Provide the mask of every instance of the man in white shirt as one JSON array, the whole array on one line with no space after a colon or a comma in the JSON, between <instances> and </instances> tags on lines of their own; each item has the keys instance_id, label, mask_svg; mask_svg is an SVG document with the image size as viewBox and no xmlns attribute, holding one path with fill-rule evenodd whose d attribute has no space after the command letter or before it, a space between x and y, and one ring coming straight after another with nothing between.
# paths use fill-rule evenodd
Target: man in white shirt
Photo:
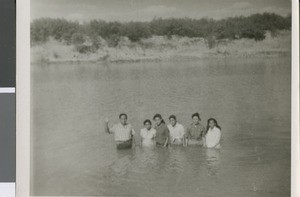
<instances>
[{"instance_id":1,"label":"man in white shirt","mask_svg":"<svg viewBox=\"0 0 300 197\"><path fill-rule=\"evenodd\" d=\"M114 134L115 142L116 140L117 149L123 149L132 148L134 136L135 132L131 125L127 123L127 115L123 113L119 115L119 117L120 123L114 125L113 127L109 128L108 124L109 120L107 119L105 119L105 131L110 134Z\"/></svg>"},{"instance_id":2,"label":"man in white shirt","mask_svg":"<svg viewBox=\"0 0 300 197\"><path fill-rule=\"evenodd\" d=\"M179 124L176 119L176 117L175 115L171 115L169 118L170 124L169 123L168 128L170 132L170 144L177 145L185 145L184 140L185 131L183 125Z\"/></svg>"}]
</instances>

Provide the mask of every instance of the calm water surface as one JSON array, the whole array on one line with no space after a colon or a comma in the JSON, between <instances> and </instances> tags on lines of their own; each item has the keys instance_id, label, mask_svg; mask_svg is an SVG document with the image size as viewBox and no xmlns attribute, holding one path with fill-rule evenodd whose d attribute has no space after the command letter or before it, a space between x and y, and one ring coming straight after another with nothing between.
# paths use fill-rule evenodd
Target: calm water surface
<instances>
[{"instance_id":1,"label":"calm water surface","mask_svg":"<svg viewBox=\"0 0 300 197\"><path fill-rule=\"evenodd\" d=\"M255 59L210 59L198 61L110 64L91 64L87 63L73 64L32 65L32 104L31 191L31 195L40 195L137 196L178 196L231 197L235 196L256 197L282 197L290 195L290 64L290 58L257 58ZM155 113L161 113L166 120L169 114L177 114L178 121L184 125L190 124L192 112L200 112L203 125L209 117L215 117L222 128L222 147L220 151L194 147L183 148L179 147L150 150L137 147L131 150L116 151L113 136L105 134L103 128L103 119L108 116L113 123L117 122L119 112L128 112L130 122L138 134L144 119L152 118ZM135 140L139 143L139 134Z\"/></svg>"}]
</instances>

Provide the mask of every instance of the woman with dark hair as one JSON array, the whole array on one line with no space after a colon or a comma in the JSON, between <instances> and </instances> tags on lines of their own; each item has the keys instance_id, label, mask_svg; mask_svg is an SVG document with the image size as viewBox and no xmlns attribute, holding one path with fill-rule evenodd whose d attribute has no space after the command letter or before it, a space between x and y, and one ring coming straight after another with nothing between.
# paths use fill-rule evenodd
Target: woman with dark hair
<instances>
[{"instance_id":1,"label":"woman with dark hair","mask_svg":"<svg viewBox=\"0 0 300 197\"><path fill-rule=\"evenodd\" d=\"M144 147L154 147L155 143L156 131L153 127L152 129L152 124L150 120L148 119L147 118L144 122L144 127L146 128L141 129L140 133L141 139L141 146Z\"/></svg>"},{"instance_id":2,"label":"woman with dark hair","mask_svg":"<svg viewBox=\"0 0 300 197\"><path fill-rule=\"evenodd\" d=\"M191 125L187 128L185 136L186 140L186 146L191 145L204 145L204 143L205 127L200 123L201 119L199 113L195 113L193 114L192 115L192 121Z\"/></svg>"},{"instance_id":3,"label":"woman with dark hair","mask_svg":"<svg viewBox=\"0 0 300 197\"><path fill-rule=\"evenodd\" d=\"M207 120L207 132L205 136L204 145L205 146L208 148L217 148L217 149L221 147L220 145L221 133L221 128L218 124L216 120L217 119L211 118Z\"/></svg>"},{"instance_id":4,"label":"woman with dark hair","mask_svg":"<svg viewBox=\"0 0 300 197\"><path fill-rule=\"evenodd\" d=\"M156 146L159 147L166 147L168 146L169 134L169 130L165 123L165 122L160 114L155 114L153 118L154 122L155 120L155 125L154 129L156 130L156 139L155 137L156 142Z\"/></svg>"}]
</instances>

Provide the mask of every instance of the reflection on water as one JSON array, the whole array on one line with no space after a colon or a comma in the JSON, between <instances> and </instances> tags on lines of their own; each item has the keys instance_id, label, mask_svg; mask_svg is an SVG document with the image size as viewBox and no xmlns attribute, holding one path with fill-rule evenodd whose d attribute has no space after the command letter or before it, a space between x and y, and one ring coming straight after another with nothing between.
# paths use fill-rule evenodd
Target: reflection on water
<instances>
[{"instance_id":1,"label":"reflection on water","mask_svg":"<svg viewBox=\"0 0 300 197\"><path fill-rule=\"evenodd\" d=\"M207 167L209 171L209 175L212 176L217 175L218 173L218 166L220 163L220 150L218 149L214 149L208 148L210 149L206 149L206 155Z\"/></svg>"},{"instance_id":2,"label":"reflection on water","mask_svg":"<svg viewBox=\"0 0 300 197\"><path fill-rule=\"evenodd\" d=\"M133 196L247 196L277 197L290 196L290 58L253 59L209 59L201 61L167 62L101 65L95 64L72 64L32 65L32 108L31 191L32 195L54 195L118 196L122 195ZM142 128L144 119L151 119L155 113L161 113L165 119L171 114L175 114L180 123L186 126L191 122L191 114L198 111L205 126L207 118L213 117L217 119L222 128L222 149L218 150L197 147L141 148L138 144L133 150L117 150L112 136L104 133L102 120L107 116L114 122L118 122L118 113L123 112L128 113L130 122L137 132ZM135 141L140 142L139 135L135 135Z\"/></svg>"}]
</instances>

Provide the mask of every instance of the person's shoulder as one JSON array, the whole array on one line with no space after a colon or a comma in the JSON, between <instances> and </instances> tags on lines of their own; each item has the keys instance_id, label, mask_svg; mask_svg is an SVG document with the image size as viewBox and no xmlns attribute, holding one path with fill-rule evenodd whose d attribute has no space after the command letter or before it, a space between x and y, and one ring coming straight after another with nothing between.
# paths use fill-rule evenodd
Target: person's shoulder
<instances>
[{"instance_id":1,"label":"person's shoulder","mask_svg":"<svg viewBox=\"0 0 300 197\"><path fill-rule=\"evenodd\" d=\"M123 125L119 122L114 125L116 127L123 127Z\"/></svg>"},{"instance_id":2,"label":"person's shoulder","mask_svg":"<svg viewBox=\"0 0 300 197\"><path fill-rule=\"evenodd\" d=\"M164 130L168 130L168 132L170 127L165 124L163 124L162 127Z\"/></svg>"},{"instance_id":3,"label":"person's shoulder","mask_svg":"<svg viewBox=\"0 0 300 197\"><path fill-rule=\"evenodd\" d=\"M214 130L218 132L221 132L221 129L217 127L215 127Z\"/></svg>"},{"instance_id":4,"label":"person's shoulder","mask_svg":"<svg viewBox=\"0 0 300 197\"><path fill-rule=\"evenodd\" d=\"M120 126L120 123L116 123L112 125L112 129L114 129Z\"/></svg>"},{"instance_id":5,"label":"person's shoulder","mask_svg":"<svg viewBox=\"0 0 300 197\"><path fill-rule=\"evenodd\" d=\"M205 129L205 126L203 124L199 123L202 128Z\"/></svg>"},{"instance_id":6,"label":"person's shoulder","mask_svg":"<svg viewBox=\"0 0 300 197\"><path fill-rule=\"evenodd\" d=\"M133 128L131 124L129 123L127 123L127 127L129 128Z\"/></svg>"},{"instance_id":7,"label":"person's shoulder","mask_svg":"<svg viewBox=\"0 0 300 197\"><path fill-rule=\"evenodd\" d=\"M167 128L168 127L166 123L161 123L160 126L164 128Z\"/></svg>"},{"instance_id":8,"label":"person's shoulder","mask_svg":"<svg viewBox=\"0 0 300 197\"><path fill-rule=\"evenodd\" d=\"M171 124L169 124L165 126L168 126L166 127L170 129L172 127Z\"/></svg>"},{"instance_id":9,"label":"person's shoulder","mask_svg":"<svg viewBox=\"0 0 300 197\"><path fill-rule=\"evenodd\" d=\"M183 124L179 123L176 123L179 125L177 126L183 128L184 127Z\"/></svg>"}]
</instances>

